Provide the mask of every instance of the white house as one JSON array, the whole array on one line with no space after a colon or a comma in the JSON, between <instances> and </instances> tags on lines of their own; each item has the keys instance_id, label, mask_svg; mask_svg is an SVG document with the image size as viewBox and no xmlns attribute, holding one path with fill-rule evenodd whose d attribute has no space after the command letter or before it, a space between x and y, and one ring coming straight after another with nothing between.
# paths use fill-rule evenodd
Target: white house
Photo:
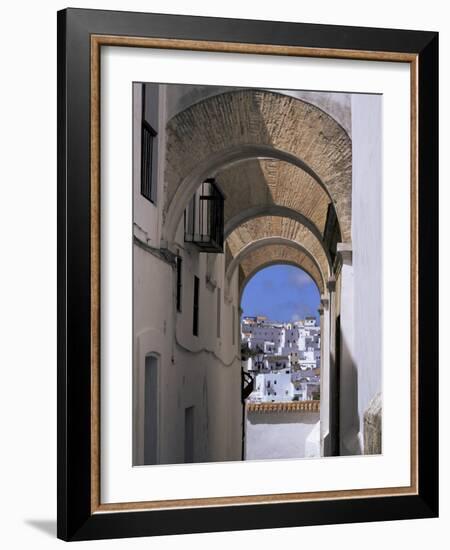
<instances>
[{"instance_id":1,"label":"white house","mask_svg":"<svg viewBox=\"0 0 450 550\"><path fill-rule=\"evenodd\" d=\"M262 327L254 320L249 330L247 318L242 320L242 333L246 334L245 342L250 350L258 349L258 353L248 359L245 366L247 370L260 373L256 378L255 390L249 396L249 401L274 401L278 398L283 401L292 399L301 400L316 399L320 392L320 327L317 327L315 319L307 318L307 327L304 326L304 320L293 323L276 323L265 319ZM298 383L287 391L276 391L272 377L276 373L283 373L285 377L289 378L291 383ZM261 341L266 337L271 337L280 342L279 346L275 347L273 342ZM261 388L272 388L271 392L265 391L261 392ZM303 384L301 388L298 384L301 378Z\"/></svg>"},{"instance_id":2,"label":"white house","mask_svg":"<svg viewBox=\"0 0 450 550\"><path fill-rule=\"evenodd\" d=\"M276 402L291 401L294 396L294 385L291 380L290 372L283 372L272 372L256 375L254 395L253 401L267 401Z\"/></svg>"}]
</instances>

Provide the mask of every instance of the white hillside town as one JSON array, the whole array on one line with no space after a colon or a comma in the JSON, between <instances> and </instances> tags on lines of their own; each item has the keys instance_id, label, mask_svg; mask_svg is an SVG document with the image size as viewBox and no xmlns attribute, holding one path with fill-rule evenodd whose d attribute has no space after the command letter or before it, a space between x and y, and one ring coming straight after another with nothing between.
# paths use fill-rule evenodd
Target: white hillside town
<instances>
[{"instance_id":1,"label":"white hillside town","mask_svg":"<svg viewBox=\"0 0 450 550\"><path fill-rule=\"evenodd\" d=\"M242 318L241 329L241 335L244 371L250 374L254 379L253 390L248 398L248 402L259 403L320 400L320 328L317 324L314 316L292 322L277 322L269 320L264 316L246 316Z\"/></svg>"}]
</instances>

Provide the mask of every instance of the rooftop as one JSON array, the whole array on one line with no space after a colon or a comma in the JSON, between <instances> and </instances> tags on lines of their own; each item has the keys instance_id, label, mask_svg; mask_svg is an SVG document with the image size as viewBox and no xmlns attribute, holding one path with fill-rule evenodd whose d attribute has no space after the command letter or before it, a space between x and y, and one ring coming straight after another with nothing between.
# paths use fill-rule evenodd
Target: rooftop
<instances>
[{"instance_id":1,"label":"rooftop","mask_svg":"<svg viewBox=\"0 0 450 550\"><path fill-rule=\"evenodd\" d=\"M253 402L247 402L246 407L247 411L252 412L320 412L320 400L309 400L307 401L272 402L263 402L259 403Z\"/></svg>"}]
</instances>

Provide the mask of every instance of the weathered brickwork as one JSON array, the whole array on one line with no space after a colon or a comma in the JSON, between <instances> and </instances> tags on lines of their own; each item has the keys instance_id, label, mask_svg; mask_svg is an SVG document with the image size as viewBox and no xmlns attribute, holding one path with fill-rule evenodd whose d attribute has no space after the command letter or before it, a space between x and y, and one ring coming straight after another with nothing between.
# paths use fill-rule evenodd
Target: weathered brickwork
<instances>
[{"instance_id":1,"label":"weathered brickwork","mask_svg":"<svg viewBox=\"0 0 450 550\"><path fill-rule=\"evenodd\" d=\"M260 249L256 250L244 258L240 265L239 278L240 291L242 291L249 278L264 267L277 263L293 265L300 267L310 275L318 286L320 293L324 293L324 283L319 269L314 261L306 254L291 246L285 245L270 245Z\"/></svg>"},{"instance_id":2,"label":"weathered brickwork","mask_svg":"<svg viewBox=\"0 0 450 550\"><path fill-rule=\"evenodd\" d=\"M226 260L228 266L232 257L236 257L242 250L246 246L256 241L273 237L280 237L299 244L305 249L314 257L322 272L323 277L327 277L329 272L328 261L323 249L321 242L311 232L308 228L293 219L276 216L264 216L252 219L242 224L233 231L227 239L228 248L230 253Z\"/></svg>"},{"instance_id":3,"label":"weathered brickwork","mask_svg":"<svg viewBox=\"0 0 450 550\"><path fill-rule=\"evenodd\" d=\"M309 219L317 227L319 232L323 234L330 197L319 183L302 169L290 163L274 159L266 159L258 160L252 159L241 162L222 171L217 174L217 180L226 193L227 199L225 203L225 223L244 212L260 207L270 207L274 205L285 207L297 212Z\"/></svg>"},{"instance_id":4,"label":"weathered brickwork","mask_svg":"<svg viewBox=\"0 0 450 550\"><path fill-rule=\"evenodd\" d=\"M247 146L263 146L265 153L257 156L270 157L270 151L281 151L293 156L312 174L321 182L334 202L340 223L343 240L349 241L351 233L351 180L352 154L351 141L348 135L334 119L318 108L301 100L272 92L255 90L239 90L217 95L200 102L181 112L170 121L167 128L167 158L165 179L167 195L166 211L179 187L198 165L207 166L210 158L216 158L230 150L235 150ZM250 178L238 193L237 175L230 174L230 193L228 193L224 176L224 190L232 200L227 207L227 216L235 212L238 205L231 202L243 199L248 190L255 191L255 201L274 200L284 204L291 200L296 207L305 208L317 226L323 228L324 194L314 194L318 199L317 209L308 192L312 186L311 177L299 173L300 169L289 168L279 163L263 162L263 167L255 161L249 165L248 170L260 171L259 178ZM237 172L248 169L239 164L234 167ZM248 204L246 196L243 205ZM256 156L254 150L251 156Z\"/></svg>"}]
</instances>

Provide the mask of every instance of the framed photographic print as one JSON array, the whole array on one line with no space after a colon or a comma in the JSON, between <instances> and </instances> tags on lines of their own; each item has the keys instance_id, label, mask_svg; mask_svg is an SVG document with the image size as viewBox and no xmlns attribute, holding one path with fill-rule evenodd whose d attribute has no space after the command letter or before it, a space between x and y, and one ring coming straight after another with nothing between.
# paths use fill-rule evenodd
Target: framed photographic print
<instances>
[{"instance_id":1,"label":"framed photographic print","mask_svg":"<svg viewBox=\"0 0 450 550\"><path fill-rule=\"evenodd\" d=\"M433 517L438 514L437 230L438 36L433 32L365 28L76 9L58 12L58 343L58 537L75 540Z\"/></svg>"}]
</instances>

